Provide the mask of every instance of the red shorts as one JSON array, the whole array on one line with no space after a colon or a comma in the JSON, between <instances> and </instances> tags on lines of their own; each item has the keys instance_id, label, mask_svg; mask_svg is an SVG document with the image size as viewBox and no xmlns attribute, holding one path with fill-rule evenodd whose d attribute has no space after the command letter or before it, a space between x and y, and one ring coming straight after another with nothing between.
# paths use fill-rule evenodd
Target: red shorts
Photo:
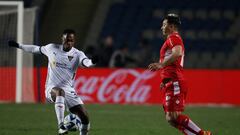
<instances>
[{"instance_id":1,"label":"red shorts","mask_svg":"<svg viewBox=\"0 0 240 135\"><path fill-rule=\"evenodd\" d=\"M185 101L187 93L187 87L185 82L183 81L171 81L167 83L166 83L164 88L162 90L164 91L163 106L165 112L169 112L182 111L180 112L184 111Z\"/></svg>"}]
</instances>

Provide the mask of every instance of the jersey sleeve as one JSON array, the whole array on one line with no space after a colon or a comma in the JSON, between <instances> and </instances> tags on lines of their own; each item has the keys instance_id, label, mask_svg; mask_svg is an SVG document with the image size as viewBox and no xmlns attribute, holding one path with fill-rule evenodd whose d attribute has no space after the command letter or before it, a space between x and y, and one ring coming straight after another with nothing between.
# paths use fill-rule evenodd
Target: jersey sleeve
<instances>
[{"instance_id":1,"label":"jersey sleeve","mask_svg":"<svg viewBox=\"0 0 240 135\"><path fill-rule=\"evenodd\" d=\"M34 45L29 45L19 44L19 48L25 51L26 52L32 53L35 54L40 54L40 49L39 48L41 47Z\"/></svg>"},{"instance_id":2,"label":"jersey sleeve","mask_svg":"<svg viewBox=\"0 0 240 135\"><path fill-rule=\"evenodd\" d=\"M94 66L94 63L93 65L92 60L87 57L84 53L85 52L79 51L78 52L80 66L85 67L89 67Z\"/></svg>"},{"instance_id":3,"label":"jersey sleeve","mask_svg":"<svg viewBox=\"0 0 240 135\"><path fill-rule=\"evenodd\" d=\"M44 56L48 56L48 55L52 46L52 44L48 44L44 46L41 46L39 49L41 54L46 55Z\"/></svg>"},{"instance_id":4,"label":"jersey sleeve","mask_svg":"<svg viewBox=\"0 0 240 135\"><path fill-rule=\"evenodd\" d=\"M184 46L183 45L183 43L181 37L174 35L169 38L170 46L172 48L178 45Z\"/></svg>"}]
</instances>

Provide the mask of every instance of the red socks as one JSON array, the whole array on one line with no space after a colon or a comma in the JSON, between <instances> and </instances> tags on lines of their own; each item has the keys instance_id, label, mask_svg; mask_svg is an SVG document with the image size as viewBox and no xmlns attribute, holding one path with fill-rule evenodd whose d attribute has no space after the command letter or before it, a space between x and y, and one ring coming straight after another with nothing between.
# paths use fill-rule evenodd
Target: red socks
<instances>
[{"instance_id":1,"label":"red socks","mask_svg":"<svg viewBox=\"0 0 240 135\"><path fill-rule=\"evenodd\" d=\"M178 126L176 127L186 135L195 135L193 134L197 135L201 130L196 124L192 122L190 118L188 116L184 115L182 115L182 114L178 116L177 120L177 124Z\"/></svg>"}]
</instances>

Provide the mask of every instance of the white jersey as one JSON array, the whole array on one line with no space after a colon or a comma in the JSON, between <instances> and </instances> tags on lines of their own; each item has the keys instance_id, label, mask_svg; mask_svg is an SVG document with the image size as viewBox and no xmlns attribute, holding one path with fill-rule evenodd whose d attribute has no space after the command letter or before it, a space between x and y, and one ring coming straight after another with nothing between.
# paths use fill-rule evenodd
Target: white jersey
<instances>
[{"instance_id":1,"label":"white jersey","mask_svg":"<svg viewBox=\"0 0 240 135\"><path fill-rule=\"evenodd\" d=\"M87 64L83 63L85 59L88 61L90 61L89 60L83 52L76 49L77 48L72 47L70 51L67 52L63 51L63 45L53 44L48 44L48 45L40 47L40 52L48 57L48 70L46 82L46 89L48 86L61 87L73 87L74 80L76 72L77 69L80 64L80 66L84 66ZM90 62L91 64L86 65L88 66L90 66L92 65L91 59Z\"/></svg>"}]
</instances>

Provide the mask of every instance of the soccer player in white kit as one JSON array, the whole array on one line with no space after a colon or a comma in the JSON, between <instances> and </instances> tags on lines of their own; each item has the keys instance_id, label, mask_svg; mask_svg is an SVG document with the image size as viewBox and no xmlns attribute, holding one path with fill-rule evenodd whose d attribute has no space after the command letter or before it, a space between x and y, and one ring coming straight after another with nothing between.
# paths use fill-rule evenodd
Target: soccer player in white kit
<instances>
[{"instance_id":1,"label":"soccer player in white kit","mask_svg":"<svg viewBox=\"0 0 240 135\"><path fill-rule=\"evenodd\" d=\"M55 110L58 122L58 128L59 126L58 134L60 135L67 134L68 131L63 122L64 120L65 105L68 107L70 112L76 114L81 120L80 135L87 135L90 128L90 124L88 115L86 110L81 99L76 93L73 85L76 72L78 66L86 67L90 67L95 65L98 60L96 56L90 59L81 51L73 47L75 43L75 31L71 29L67 29L63 31L62 40L62 44L48 44L44 46L28 45L20 44L14 41L9 41L8 44L11 47L16 47L28 52L36 54L42 54L48 57L48 71L46 83L45 88L45 94L47 101L52 102L50 103L55 103Z\"/></svg>"}]
</instances>

